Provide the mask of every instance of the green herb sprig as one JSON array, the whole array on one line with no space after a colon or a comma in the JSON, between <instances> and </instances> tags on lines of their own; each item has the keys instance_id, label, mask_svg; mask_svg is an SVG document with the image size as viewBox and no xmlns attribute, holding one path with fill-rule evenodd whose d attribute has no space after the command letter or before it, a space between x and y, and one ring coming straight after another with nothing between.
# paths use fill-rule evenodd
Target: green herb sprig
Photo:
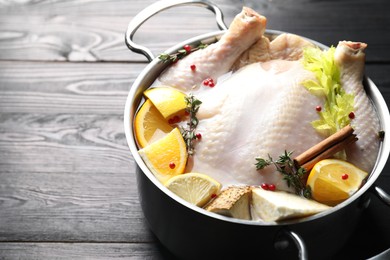
<instances>
[{"instance_id":1,"label":"green herb sprig","mask_svg":"<svg viewBox=\"0 0 390 260\"><path fill-rule=\"evenodd\" d=\"M187 103L186 110L186 111L189 115L189 120L187 123L187 128L181 127L181 132L186 144L188 153L190 156L194 154L194 141L198 138L195 131L197 126L199 122L198 118L196 116L202 102L196 98L191 94L189 94L189 95L185 97L186 105Z\"/></svg>"},{"instance_id":2,"label":"green herb sprig","mask_svg":"<svg viewBox=\"0 0 390 260\"><path fill-rule=\"evenodd\" d=\"M164 63L169 63L169 62L173 63L183 58L190 53L198 50L206 48L209 45L205 44L202 43L195 47L184 48L179 50L175 53L171 54L163 53L158 56L159 59Z\"/></svg>"},{"instance_id":3,"label":"green herb sprig","mask_svg":"<svg viewBox=\"0 0 390 260\"><path fill-rule=\"evenodd\" d=\"M256 169L260 170L270 165L274 165L277 171L283 175L283 179L287 182L288 187L292 186L295 190L295 193L306 198L311 198L311 192L310 187L306 186L304 182L304 178L306 174L306 170L301 167L297 167L294 163L293 159L291 159L292 152L285 151L284 154L280 155L277 161L274 161L270 155L268 155L268 159L260 158L255 158L257 162L256 163Z\"/></svg>"}]
</instances>

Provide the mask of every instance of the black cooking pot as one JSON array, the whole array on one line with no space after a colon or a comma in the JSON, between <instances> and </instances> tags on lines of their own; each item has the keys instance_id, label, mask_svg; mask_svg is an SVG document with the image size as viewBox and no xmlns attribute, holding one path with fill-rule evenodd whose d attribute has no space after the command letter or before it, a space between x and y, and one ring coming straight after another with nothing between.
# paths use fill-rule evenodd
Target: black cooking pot
<instances>
[{"instance_id":1,"label":"black cooking pot","mask_svg":"<svg viewBox=\"0 0 390 260\"><path fill-rule=\"evenodd\" d=\"M274 223L262 223L231 218L212 213L188 203L174 194L158 181L145 164L139 155L133 132L133 119L142 99L142 92L148 88L168 65L160 62L153 55L150 50L133 42L132 38L137 29L149 18L162 10L179 5L192 5L205 7L215 13L218 26L222 30L198 36L180 43L164 52L172 55L187 44L195 46L201 43L211 43L217 41L224 33L227 28L223 21L223 15L218 7L208 1L176 0L164 0L155 3L142 11L130 22L126 35L126 44L133 51L145 55L150 62L137 78L132 86L127 99L124 114L124 124L127 141L131 152L137 164L136 175L140 200L144 215L151 229L164 246L168 248L173 254L182 259L231 259L237 255L240 260L255 256L260 259L293 259L298 257L304 259L328 259L343 247L355 228L362 212L369 205L369 197L366 191L372 191L382 199L386 204L390 205L390 196L374 184L384 167L388 158L390 149L390 117L388 108L379 90L369 78L365 78L365 88L377 111L380 121L381 127L386 133L382 142L376 163L365 185L357 192L347 200L329 210L309 217ZM283 33L279 31L267 30L265 35L271 38ZM317 42L311 41L317 46L326 49L327 47Z\"/></svg>"}]
</instances>

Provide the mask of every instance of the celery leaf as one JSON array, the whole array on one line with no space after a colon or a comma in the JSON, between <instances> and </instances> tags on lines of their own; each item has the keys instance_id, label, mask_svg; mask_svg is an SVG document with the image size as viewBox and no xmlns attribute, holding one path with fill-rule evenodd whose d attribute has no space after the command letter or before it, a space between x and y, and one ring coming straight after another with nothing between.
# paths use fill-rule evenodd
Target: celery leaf
<instances>
[{"instance_id":1,"label":"celery leaf","mask_svg":"<svg viewBox=\"0 0 390 260\"><path fill-rule=\"evenodd\" d=\"M308 91L314 95L325 98L325 103L323 108L319 114L319 119L312 122L312 126L320 133L326 135L330 135L335 133L342 128L350 123L349 115L354 109L354 95L350 94L347 94L341 85L340 78L340 69L334 60L335 47L332 47L323 51L317 48L305 48L303 54L303 65L305 69L311 71L315 76L315 80L306 80L301 83Z\"/></svg>"}]
</instances>

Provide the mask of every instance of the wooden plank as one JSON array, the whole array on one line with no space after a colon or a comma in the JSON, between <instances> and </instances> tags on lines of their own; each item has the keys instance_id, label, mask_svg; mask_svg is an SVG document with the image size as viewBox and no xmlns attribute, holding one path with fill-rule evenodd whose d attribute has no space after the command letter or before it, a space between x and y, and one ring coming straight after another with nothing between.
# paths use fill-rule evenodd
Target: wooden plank
<instances>
[{"instance_id":1,"label":"wooden plank","mask_svg":"<svg viewBox=\"0 0 390 260\"><path fill-rule=\"evenodd\" d=\"M155 0L87 0L89 1L71 0L66 1L60 0L43 0L39 1L33 0L25 0L21 1L0 1L0 14L5 15L17 15L21 14L27 16L35 16L46 15L52 12L52 16L58 15L103 16L110 16L114 17L119 16L125 16L132 17L146 7L158 1ZM192 6L189 8L184 8L181 6L175 11L166 10L163 12L180 13L177 15L182 15L194 17L200 15L198 13L209 12L200 7ZM235 6L230 4L226 9L229 13L234 14L236 10L240 10L240 5ZM226 1L211 1L222 8L228 4Z\"/></svg>"},{"instance_id":2,"label":"wooden plank","mask_svg":"<svg viewBox=\"0 0 390 260\"><path fill-rule=\"evenodd\" d=\"M87 65L80 63L61 63L29 62L1 62L0 105L0 199L2 206L0 213L0 241L122 241L139 242L152 241L153 237L145 224L139 203L134 175L135 166L126 143L123 126L123 115L124 103L132 82L145 64L91 63Z\"/></svg>"},{"instance_id":3,"label":"wooden plank","mask_svg":"<svg viewBox=\"0 0 390 260\"><path fill-rule=\"evenodd\" d=\"M22 260L27 259L96 259L114 259L121 258L135 260L143 260L147 259L151 260L176 259L168 251L159 244L151 243L152 244L143 243L132 244L128 243L50 243L0 243L0 259L18 259Z\"/></svg>"},{"instance_id":4,"label":"wooden plank","mask_svg":"<svg viewBox=\"0 0 390 260\"><path fill-rule=\"evenodd\" d=\"M1 113L0 120L0 199L1 204L0 217L0 241L121 241L144 242L152 239L144 220L139 203L135 177L135 165L127 146L123 130L123 116L59 114L37 114Z\"/></svg>"},{"instance_id":5,"label":"wooden plank","mask_svg":"<svg viewBox=\"0 0 390 260\"><path fill-rule=\"evenodd\" d=\"M74 242L78 241L101 242L146 242L155 241L147 226L140 208L138 197L135 195L136 187L132 179L131 172L126 175L113 173L101 174L92 172L75 174L67 172L63 173L54 172L50 173L43 172L31 173L20 172L16 174L0 173L1 186L0 199L3 205L0 214L0 242L21 241L59 241ZM108 165L111 161L105 161Z\"/></svg>"},{"instance_id":6,"label":"wooden plank","mask_svg":"<svg viewBox=\"0 0 390 260\"><path fill-rule=\"evenodd\" d=\"M387 102L389 107L390 95L390 79L388 73L390 66L389 64L367 64L366 67L365 73L376 85L381 92Z\"/></svg>"},{"instance_id":7,"label":"wooden plank","mask_svg":"<svg viewBox=\"0 0 390 260\"><path fill-rule=\"evenodd\" d=\"M41 16L28 16L26 23L20 24L21 16L14 16L9 15L0 17L0 29L2 33L0 45L0 59L7 60L39 60L64 61L147 61L142 55L133 53L125 46L124 35L131 17L113 17L108 16L96 17L84 16L86 17L62 16L49 17ZM216 27L210 14L208 19L200 19L196 28L189 30L181 30L169 17L154 19L143 27L134 39L138 43L150 47L156 55L168 48L184 40L200 34L215 31ZM189 18L185 17L182 22L189 24ZM174 33L180 30L180 34Z\"/></svg>"},{"instance_id":8,"label":"wooden plank","mask_svg":"<svg viewBox=\"0 0 390 260\"><path fill-rule=\"evenodd\" d=\"M27 5L7 2L0 5L0 59L19 60L100 61L145 61L145 57L129 52L125 46L124 41L124 33L130 20L140 11L154 1L117 1L113 2L89 1L84 2L72 1L67 2L59 1L29 1ZM350 2L346 0L336 4L332 1L288 1L277 0L277 1L243 2L268 18L268 28L296 33L313 39L328 45L335 45L340 40L346 39L367 42L369 46L367 53L367 60L371 62L390 62L390 53L386 50L390 43L390 36L387 32L390 25L390 3L385 0L366 0ZM217 30L212 14L206 10L192 7L181 7L162 13L148 21L135 36L136 42L147 46L156 54L188 38L204 33ZM240 10L241 6L220 0L213 1L225 12L225 20L228 25ZM363 5L365 12L360 12Z\"/></svg>"},{"instance_id":9,"label":"wooden plank","mask_svg":"<svg viewBox=\"0 0 390 260\"><path fill-rule=\"evenodd\" d=\"M47 114L60 113L72 113L122 115L126 99L132 83L146 64L108 63L99 64L91 63L87 65L82 63L54 63L28 62L0 62L0 111L4 113L8 112L49 113Z\"/></svg>"},{"instance_id":10,"label":"wooden plank","mask_svg":"<svg viewBox=\"0 0 390 260\"><path fill-rule=\"evenodd\" d=\"M130 3L126 1L118 1L111 3L111 1L101 2L92 1L84 2L43 1L39 3L32 1L27 10L26 5L13 5L0 8L4 13L0 18L0 30L1 34L0 49L5 51L0 52L0 59L8 60L44 60L67 61L127 61L131 60L142 61L147 60L141 55L132 53L125 45L124 36L128 24L135 15L145 7L152 3L152 1ZM158 16L150 19L137 33L134 40L149 47L157 54L179 42L197 35L217 30L212 13L205 9L190 7L178 7L177 10L169 10ZM181 20L179 24L171 17L176 16ZM190 25L191 30L183 29L183 25ZM196 22L196 27L191 26L192 22ZM104 8L109 4L111 8ZM33 15L29 14L31 8Z\"/></svg>"},{"instance_id":11,"label":"wooden plank","mask_svg":"<svg viewBox=\"0 0 390 260\"><path fill-rule=\"evenodd\" d=\"M122 258L136 260L145 260L143 259L160 260L166 259L173 260L178 259L171 254L168 250L159 243L82 243L9 243L0 243L0 256L3 259L18 259L22 260L27 259L106 259ZM354 244L349 245L333 257L334 260L349 259L367 259L379 254L387 249L380 241L379 245L375 245L375 241L365 241L363 240L359 243L363 246L358 247ZM366 248L372 245L374 245L374 248Z\"/></svg>"},{"instance_id":12,"label":"wooden plank","mask_svg":"<svg viewBox=\"0 0 390 260\"><path fill-rule=\"evenodd\" d=\"M38 114L2 113L0 117L0 138L1 145L0 150L2 155L0 159L1 165L1 172L13 173L24 172L35 172L48 173L57 172L62 173L69 172L73 174L84 173L90 173L106 175L115 173L122 177L134 175L134 163L129 151L124 134L123 117L119 115L96 115L54 114L50 115Z\"/></svg>"}]
</instances>

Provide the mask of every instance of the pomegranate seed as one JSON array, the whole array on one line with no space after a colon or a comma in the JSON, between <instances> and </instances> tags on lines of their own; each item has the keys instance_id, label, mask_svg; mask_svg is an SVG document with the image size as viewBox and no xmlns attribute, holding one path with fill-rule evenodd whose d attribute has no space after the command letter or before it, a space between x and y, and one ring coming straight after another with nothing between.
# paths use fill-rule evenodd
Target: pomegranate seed
<instances>
[{"instance_id":1,"label":"pomegranate seed","mask_svg":"<svg viewBox=\"0 0 390 260\"><path fill-rule=\"evenodd\" d=\"M215 85L216 84L212 81L210 81L208 86L210 87L214 87Z\"/></svg>"},{"instance_id":2,"label":"pomegranate seed","mask_svg":"<svg viewBox=\"0 0 390 260\"><path fill-rule=\"evenodd\" d=\"M209 86L210 81L207 79L203 81L203 85L208 86Z\"/></svg>"},{"instance_id":3,"label":"pomegranate seed","mask_svg":"<svg viewBox=\"0 0 390 260\"><path fill-rule=\"evenodd\" d=\"M203 136L199 133L197 133L196 136L197 139L201 139L202 137Z\"/></svg>"},{"instance_id":4,"label":"pomegranate seed","mask_svg":"<svg viewBox=\"0 0 390 260\"><path fill-rule=\"evenodd\" d=\"M320 112L322 109L322 107L320 106L316 106L316 111Z\"/></svg>"},{"instance_id":5,"label":"pomegranate seed","mask_svg":"<svg viewBox=\"0 0 390 260\"><path fill-rule=\"evenodd\" d=\"M351 112L350 112L348 116L349 116L350 119L354 119L355 117L355 115L353 111Z\"/></svg>"},{"instance_id":6,"label":"pomegranate seed","mask_svg":"<svg viewBox=\"0 0 390 260\"><path fill-rule=\"evenodd\" d=\"M265 183L262 183L261 185L261 189L262 188L265 190L269 190L269 185Z\"/></svg>"},{"instance_id":7,"label":"pomegranate seed","mask_svg":"<svg viewBox=\"0 0 390 260\"><path fill-rule=\"evenodd\" d=\"M268 186L270 191L275 191L276 187L274 184L269 184Z\"/></svg>"},{"instance_id":8,"label":"pomegranate seed","mask_svg":"<svg viewBox=\"0 0 390 260\"><path fill-rule=\"evenodd\" d=\"M192 64L190 67L192 71L195 71L196 69L196 65Z\"/></svg>"},{"instance_id":9,"label":"pomegranate seed","mask_svg":"<svg viewBox=\"0 0 390 260\"><path fill-rule=\"evenodd\" d=\"M169 167L172 169L174 169L176 165L174 164L176 163L173 162L169 163Z\"/></svg>"},{"instance_id":10,"label":"pomegranate seed","mask_svg":"<svg viewBox=\"0 0 390 260\"><path fill-rule=\"evenodd\" d=\"M211 198L215 198L217 195L216 194L212 194L211 197Z\"/></svg>"},{"instance_id":11,"label":"pomegranate seed","mask_svg":"<svg viewBox=\"0 0 390 260\"><path fill-rule=\"evenodd\" d=\"M186 45L185 44L184 49L187 53L191 52L191 46L190 45Z\"/></svg>"},{"instance_id":12,"label":"pomegranate seed","mask_svg":"<svg viewBox=\"0 0 390 260\"><path fill-rule=\"evenodd\" d=\"M347 175L349 174L342 174L342 176L341 176L343 180L347 180L349 176Z\"/></svg>"}]
</instances>

